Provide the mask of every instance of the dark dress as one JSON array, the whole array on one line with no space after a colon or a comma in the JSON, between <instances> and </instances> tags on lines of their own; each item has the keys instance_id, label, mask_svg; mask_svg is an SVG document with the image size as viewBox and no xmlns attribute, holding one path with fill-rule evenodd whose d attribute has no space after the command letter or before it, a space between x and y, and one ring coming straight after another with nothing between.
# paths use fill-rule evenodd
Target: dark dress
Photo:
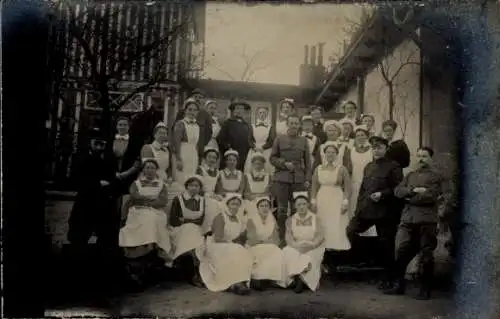
<instances>
[{"instance_id":1,"label":"dark dress","mask_svg":"<svg viewBox=\"0 0 500 319\"><path fill-rule=\"evenodd\" d=\"M91 153L85 158L81 167L78 192L70 215L69 222L68 240L75 245L86 245L93 233L97 236L97 243L109 248L114 248L118 247L118 235L120 223L120 216L115 208L115 202L111 185L115 178L116 167L114 159L110 156L101 156ZM110 186L101 186L100 181L103 180L110 182Z\"/></svg>"},{"instance_id":2,"label":"dark dress","mask_svg":"<svg viewBox=\"0 0 500 319\"><path fill-rule=\"evenodd\" d=\"M253 130L251 126L246 123L243 119L239 118L231 117L223 123L220 131L217 137L217 142L219 145L220 151L222 155L229 149L235 149L239 154L237 169L243 171L247 156L250 149L254 147L255 141L253 134ZM224 160L221 163L221 168L225 168Z\"/></svg>"},{"instance_id":3,"label":"dark dress","mask_svg":"<svg viewBox=\"0 0 500 319\"><path fill-rule=\"evenodd\" d=\"M398 163L401 167L402 168L406 168L409 166L410 162L410 152L408 147L404 140L396 140L392 142L391 142L386 156L390 159Z\"/></svg>"}]
</instances>

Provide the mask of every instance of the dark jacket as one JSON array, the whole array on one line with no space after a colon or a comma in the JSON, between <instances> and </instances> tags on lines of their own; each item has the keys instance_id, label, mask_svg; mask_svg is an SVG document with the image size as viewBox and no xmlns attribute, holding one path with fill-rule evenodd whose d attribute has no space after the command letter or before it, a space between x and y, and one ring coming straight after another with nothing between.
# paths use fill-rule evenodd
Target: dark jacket
<instances>
[{"instance_id":1,"label":"dark jacket","mask_svg":"<svg viewBox=\"0 0 500 319\"><path fill-rule=\"evenodd\" d=\"M240 170L244 170L243 169L249 150L254 147L255 143L253 132L253 128L246 122L243 119L231 117L222 124L221 129L217 137L217 141L222 156L229 149L235 149L239 154L239 159L237 167ZM224 163L222 162L221 168L225 167Z\"/></svg>"},{"instance_id":2,"label":"dark jacket","mask_svg":"<svg viewBox=\"0 0 500 319\"><path fill-rule=\"evenodd\" d=\"M395 189L395 196L405 200L406 204L402 212L401 221L405 223L437 223L438 219L438 200L445 189L445 180L441 174L432 168L421 168L407 174L399 185ZM418 194L412 191L417 187L426 187L426 192Z\"/></svg>"},{"instance_id":3,"label":"dark jacket","mask_svg":"<svg viewBox=\"0 0 500 319\"><path fill-rule=\"evenodd\" d=\"M311 182L312 172L311 158L310 156L308 143L306 138L302 136L292 137L288 135L280 135L275 140L271 151L270 160L271 164L275 167L275 171L271 180L283 183L297 183L301 184L307 181ZM290 162L294 164L295 168L293 171L288 170L285 165L286 162Z\"/></svg>"},{"instance_id":4,"label":"dark jacket","mask_svg":"<svg viewBox=\"0 0 500 319\"><path fill-rule=\"evenodd\" d=\"M391 142L388 149L386 156L390 159L398 163L402 168L406 168L409 166L410 162L410 152L408 147L404 140L396 140L392 142Z\"/></svg>"},{"instance_id":5,"label":"dark jacket","mask_svg":"<svg viewBox=\"0 0 500 319\"><path fill-rule=\"evenodd\" d=\"M317 136L320 142L320 144L323 144L327 139L326 133L323 130L323 124L319 123L315 123L313 127L313 134Z\"/></svg>"},{"instance_id":6,"label":"dark jacket","mask_svg":"<svg viewBox=\"0 0 500 319\"><path fill-rule=\"evenodd\" d=\"M400 183L403 178L402 168L395 162L385 157L374 161L367 164L364 170L363 179L360 189L355 214L357 217L365 219L376 219L388 217L391 212L391 206L396 198L393 192L395 187ZM382 195L380 200L376 202L371 199L369 195L380 191Z\"/></svg>"}]
</instances>

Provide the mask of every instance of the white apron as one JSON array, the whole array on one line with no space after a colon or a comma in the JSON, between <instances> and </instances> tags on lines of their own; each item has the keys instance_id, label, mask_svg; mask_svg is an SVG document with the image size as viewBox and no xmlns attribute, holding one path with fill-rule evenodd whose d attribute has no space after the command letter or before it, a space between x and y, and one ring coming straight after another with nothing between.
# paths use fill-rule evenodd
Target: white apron
<instances>
[{"instance_id":1,"label":"white apron","mask_svg":"<svg viewBox=\"0 0 500 319\"><path fill-rule=\"evenodd\" d=\"M319 247L304 254L301 253L292 247L286 246L283 250L287 280L285 281L286 286L290 285L293 280L292 276L299 275L304 282L312 291L316 291L318 288L321 275L321 266L325 249L323 245L319 246ZM297 226L298 214L293 215L291 226L292 234L297 241L310 242L313 240L317 225L315 215L309 211L305 219L306 219L312 216L312 226ZM303 273L310 263L311 269L305 273Z\"/></svg>"},{"instance_id":2,"label":"white apron","mask_svg":"<svg viewBox=\"0 0 500 319\"><path fill-rule=\"evenodd\" d=\"M354 215L360 190L362 184L363 176L364 169L367 164L372 161L373 156L371 151L369 150L363 153L358 153L354 147L351 151L352 167L352 176L351 181L352 183L349 213L351 219ZM358 235L365 236L371 237L377 236L376 228L377 227L373 226L365 232Z\"/></svg>"},{"instance_id":3,"label":"white apron","mask_svg":"<svg viewBox=\"0 0 500 319\"><path fill-rule=\"evenodd\" d=\"M246 175L250 192L253 195L259 197L266 196L270 195L266 192L269 184L270 178L269 174L266 173L263 181L255 181L250 173L246 174ZM243 203L246 210L249 215L254 214L252 213L257 213L256 200L244 200Z\"/></svg>"},{"instance_id":4,"label":"white apron","mask_svg":"<svg viewBox=\"0 0 500 319\"><path fill-rule=\"evenodd\" d=\"M339 169L341 166L337 164L336 168L332 170L327 169L322 165L318 166L318 176L319 188L316 199L317 205L317 215L324 224L325 234L325 249L342 250L349 250L351 246L346 234L346 229L349 222L349 216L347 213L343 214L341 212L341 208L344 197L342 187L338 184L339 174Z\"/></svg>"},{"instance_id":5,"label":"white apron","mask_svg":"<svg viewBox=\"0 0 500 319\"><path fill-rule=\"evenodd\" d=\"M167 217L164 211L150 207L138 206L132 206L129 210L125 226L120 230L119 237L119 247L136 247L154 243L164 251L169 253L171 249L171 243L169 233L167 229ZM140 195L147 196L153 198L158 197L164 185L159 179L159 187L149 186L142 187L140 181L135 182Z\"/></svg>"},{"instance_id":6,"label":"white apron","mask_svg":"<svg viewBox=\"0 0 500 319\"><path fill-rule=\"evenodd\" d=\"M167 170L171 164L170 161L170 153L167 148L166 150L156 148L152 145L150 145L152 152L154 157L158 163L159 167L158 170L158 174L159 178L165 182L166 182L169 176L167 176Z\"/></svg>"},{"instance_id":7,"label":"white apron","mask_svg":"<svg viewBox=\"0 0 500 319\"><path fill-rule=\"evenodd\" d=\"M195 250L200 261L199 271L202 280L208 289L215 292L226 290L235 284L249 281L251 277L253 259L248 249L241 245L229 242L225 243L215 243L210 236L206 242L206 247ZM226 213L222 213L225 223L224 231L225 235L224 239L228 241L236 239L246 228L246 223L240 219L235 222L231 221Z\"/></svg>"},{"instance_id":8,"label":"white apron","mask_svg":"<svg viewBox=\"0 0 500 319\"><path fill-rule=\"evenodd\" d=\"M274 244L258 244L249 248L251 255L252 253L253 258L252 279L261 280L272 280L280 283L285 280L285 267L283 253L281 249ZM255 227L258 240L267 240L274 232L276 225L275 218L270 211L264 222L258 213L251 215L249 219L251 219Z\"/></svg>"},{"instance_id":9,"label":"white apron","mask_svg":"<svg viewBox=\"0 0 500 319\"><path fill-rule=\"evenodd\" d=\"M198 124L189 124L183 121L185 127L187 138L187 142L181 142L180 147L180 155L182 160L183 166L183 171L176 170L176 179L179 183L183 184L187 177L194 175L197 169L199 163L198 158L198 143L200 131L200 128Z\"/></svg>"},{"instance_id":10,"label":"white apron","mask_svg":"<svg viewBox=\"0 0 500 319\"><path fill-rule=\"evenodd\" d=\"M183 254L199 247L204 244L204 240L202 227L192 223L185 223L178 227L174 227L172 230L172 238L173 248L172 261ZM204 197L200 197L200 209L197 211L193 211L184 206L183 195L178 195L178 199L180 203L183 218L194 219L200 218L204 213L205 201Z\"/></svg>"},{"instance_id":11,"label":"white apron","mask_svg":"<svg viewBox=\"0 0 500 319\"><path fill-rule=\"evenodd\" d=\"M264 126L260 125L258 126L253 123L253 134L255 141L255 149L262 149L265 144L270 133L270 126ZM266 172L271 173L272 166L270 162L270 156L271 150L270 148L266 150L262 150L261 154L262 153L266 159L265 168L264 168ZM247 173L251 172L252 168L251 161L252 157L256 152L251 149L248 153L246 161L244 168L244 172Z\"/></svg>"},{"instance_id":12,"label":"white apron","mask_svg":"<svg viewBox=\"0 0 500 319\"><path fill-rule=\"evenodd\" d=\"M216 139L220 131L221 127L218 120L215 118L213 118L212 121L212 136L210 140L207 144L207 147L215 148L215 149L219 150L219 147L217 142Z\"/></svg>"},{"instance_id":13,"label":"white apron","mask_svg":"<svg viewBox=\"0 0 500 319\"><path fill-rule=\"evenodd\" d=\"M220 202L213 198L216 184L220 172L218 172L214 178L207 173L207 168L203 164L200 168L202 172L205 196L206 203L205 210L205 216L202 227L204 233L211 231L212 226L214 218L220 213L222 212L223 206Z\"/></svg>"}]
</instances>

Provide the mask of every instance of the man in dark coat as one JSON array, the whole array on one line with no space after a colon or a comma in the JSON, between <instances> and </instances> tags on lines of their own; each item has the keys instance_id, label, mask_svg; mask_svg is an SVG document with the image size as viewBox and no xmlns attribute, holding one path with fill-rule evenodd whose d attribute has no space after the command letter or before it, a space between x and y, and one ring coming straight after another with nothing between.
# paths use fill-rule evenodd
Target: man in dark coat
<instances>
[{"instance_id":1,"label":"man in dark coat","mask_svg":"<svg viewBox=\"0 0 500 319\"><path fill-rule=\"evenodd\" d=\"M422 147L417 151L418 168L406 175L402 182L395 188L395 196L402 199L406 202L396 236L396 260L394 270L394 274L397 281L393 287L385 291L386 294L405 294L405 278L406 269L411 260L419 253L421 253L422 274L420 280L420 289L417 299L429 299L434 269L434 251L437 245L438 199L446 188L445 179L432 165L433 149L426 147Z\"/></svg>"},{"instance_id":2,"label":"man in dark coat","mask_svg":"<svg viewBox=\"0 0 500 319\"><path fill-rule=\"evenodd\" d=\"M312 174L311 158L309 148L309 143L306 137L300 135L300 118L296 115L290 115L287 120L288 130L286 135L278 135L275 140L271 151L270 160L271 164L276 168L272 177L271 192L277 203L278 208L276 214L281 244L285 244L285 227L288 214L288 207L291 207L293 213L293 192L300 191L305 191L309 190Z\"/></svg>"},{"instance_id":3,"label":"man in dark coat","mask_svg":"<svg viewBox=\"0 0 500 319\"><path fill-rule=\"evenodd\" d=\"M212 124L213 119L209 112L205 109L205 93L199 89L194 89L189 97L190 98L195 99L199 104L201 106L197 115L197 123L200 128L199 139L200 137L200 143L198 143L198 157L201 163L203 159L204 148L208 143L211 139L213 131ZM184 119L184 110L180 110L177 115L175 122Z\"/></svg>"},{"instance_id":4,"label":"man in dark coat","mask_svg":"<svg viewBox=\"0 0 500 319\"><path fill-rule=\"evenodd\" d=\"M231 117L229 118L222 124L221 129L217 137L217 142L219 146L221 154L224 154L227 150L232 149L236 150L239 154L239 157L237 165L237 170L243 170L249 150L255 148L255 141L252 127L243 119L245 112L251 109L250 105L247 102L239 100L233 100L229 106L229 109L231 113ZM220 161L222 170L225 166L224 161Z\"/></svg>"},{"instance_id":5,"label":"man in dark coat","mask_svg":"<svg viewBox=\"0 0 500 319\"><path fill-rule=\"evenodd\" d=\"M392 120L387 120L382 123L382 129L383 137L388 140L389 144L389 148L386 156L390 159L398 163L403 169L408 167L410 163L410 152L408 147L404 140L393 140L395 131L398 126L396 122Z\"/></svg>"},{"instance_id":6,"label":"man in dark coat","mask_svg":"<svg viewBox=\"0 0 500 319\"><path fill-rule=\"evenodd\" d=\"M164 119L164 105L165 101L162 91L154 91L150 93L152 104L148 109L140 114L133 120L129 133L130 138L128 148L124 155L122 167L132 167L140 156L140 151L144 145L150 143L153 139L153 132L156 125ZM130 178L135 179L135 175Z\"/></svg>"},{"instance_id":7,"label":"man in dark coat","mask_svg":"<svg viewBox=\"0 0 500 319\"><path fill-rule=\"evenodd\" d=\"M387 158L386 154L388 147L388 142L386 139L376 136L370 138L374 160L366 165L355 212L347 227L346 232L354 251L359 241L356 240L359 234L364 232L374 225L376 228L381 247L382 258L385 264L386 279L382 283L379 288L384 289L388 287L390 280L390 275L394 261L394 240L397 227L393 222L393 218L389 215L394 211L391 208L395 199L393 191L403 178L402 170L399 164Z\"/></svg>"},{"instance_id":8,"label":"man in dark coat","mask_svg":"<svg viewBox=\"0 0 500 319\"><path fill-rule=\"evenodd\" d=\"M313 122L313 134L318 138L319 142L320 145L324 143L327 139L326 133L324 132L323 127L324 122L323 113L323 107L314 105L310 107L310 114L312 118Z\"/></svg>"},{"instance_id":9,"label":"man in dark coat","mask_svg":"<svg viewBox=\"0 0 500 319\"><path fill-rule=\"evenodd\" d=\"M82 248L86 246L90 238L94 233L97 237L97 244L105 250L114 249L118 248L118 236L120 221L120 216L114 207L115 203L111 186L115 178L116 167L115 162L111 156L107 156L105 151L106 147L106 138L100 135L99 130L93 130L91 133L89 154L85 157L80 169L79 189L77 195L69 220L68 240L75 248Z\"/></svg>"}]
</instances>

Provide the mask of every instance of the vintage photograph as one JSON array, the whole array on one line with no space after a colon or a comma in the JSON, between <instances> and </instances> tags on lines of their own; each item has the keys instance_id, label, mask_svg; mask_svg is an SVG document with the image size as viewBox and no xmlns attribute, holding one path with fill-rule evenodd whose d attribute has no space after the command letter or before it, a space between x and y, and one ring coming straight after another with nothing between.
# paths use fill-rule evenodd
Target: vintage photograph
<instances>
[{"instance_id":1,"label":"vintage photograph","mask_svg":"<svg viewBox=\"0 0 500 319\"><path fill-rule=\"evenodd\" d=\"M49 28L50 108L46 123L47 155L45 159L45 233L50 237L51 251L47 276L52 284L47 294L46 316L153 316L190 318L201 316L385 318L443 318L449 313L456 281L454 274L459 229L460 119L456 110L463 95L460 80L460 49L453 38L444 36L446 26L429 23L426 13L434 8L406 3L395 5L371 3L297 5L252 3L157 1L59 1L51 1L47 15Z\"/></svg>"}]
</instances>

